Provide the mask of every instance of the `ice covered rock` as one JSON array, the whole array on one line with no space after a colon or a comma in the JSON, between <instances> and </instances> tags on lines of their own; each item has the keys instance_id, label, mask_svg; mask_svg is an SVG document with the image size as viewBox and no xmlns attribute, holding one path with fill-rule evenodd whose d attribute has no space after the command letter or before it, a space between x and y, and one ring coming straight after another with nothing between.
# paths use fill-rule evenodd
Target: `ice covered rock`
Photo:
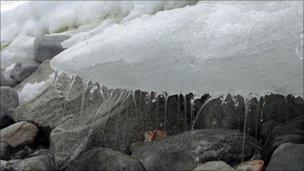
<instances>
[{"instance_id":1,"label":"ice covered rock","mask_svg":"<svg viewBox=\"0 0 304 171\"><path fill-rule=\"evenodd\" d=\"M115 151L108 148L96 147L91 150L86 152L82 155L67 168L66 171L78 171L89 170L87 171L104 170L122 171L129 170L144 171L146 170L139 160L121 152Z\"/></svg>"},{"instance_id":2,"label":"ice covered rock","mask_svg":"<svg viewBox=\"0 0 304 171\"><path fill-rule=\"evenodd\" d=\"M176 135L169 136L165 139L148 143L139 144L133 145L131 149L133 157L140 159L147 170L191 170L198 166L201 163L220 160L225 162L230 165L234 165L240 163L242 154L242 145L243 135L241 132L233 130L215 129L203 129L199 130L191 131ZM246 136L244 158L250 158L254 151L256 140L249 136Z\"/></svg>"},{"instance_id":3,"label":"ice covered rock","mask_svg":"<svg viewBox=\"0 0 304 171\"><path fill-rule=\"evenodd\" d=\"M37 136L38 132L39 131L37 126L31 123L27 122L19 122L0 130L1 134L0 136L2 141L14 147L25 145L33 143L36 136Z\"/></svg>"},{"instance_id":4,"label":"ice covered rock","mask_svg":"<svg viewBox=\"0 0 304 171\"><path fill-rule=\"evenodd\" d=\"M67 39L71 37L68 36L60 35L54 35L50 36L41 36L36 38L34 44L34 57L36 61L41 63L42 62L46 60L50 60L51 59L58 54L64 50L64 49L61 45L62 42Z\"/></svg>"},{"instance_id":5,"label":"ice covered rock","mask_svg":"<svg viewBox=\"0 0 304 171\"><path fill-rule=\"evenodd\" d=\"M64 168L81 154L94 146L98 146L109 147L115 150L124 151L128 151L130 145L134 142L143 141L143 135L146 131L158 129L164 131L169 135L182 132L189 128L184 113L180 107L181 102L178 95L167 96L166 94L161 94L149 93L142 91L134 91L122 89L108 89L90 81L81 78L77 76L69 76L65 74L58 75L49 88L36 98L19 106L11 116L17 121L26 120L30 120L44 127L48 127L53 129L50 135L50 148L54 154L55 162L60 168Z\"/></svg>"}]
</instances>

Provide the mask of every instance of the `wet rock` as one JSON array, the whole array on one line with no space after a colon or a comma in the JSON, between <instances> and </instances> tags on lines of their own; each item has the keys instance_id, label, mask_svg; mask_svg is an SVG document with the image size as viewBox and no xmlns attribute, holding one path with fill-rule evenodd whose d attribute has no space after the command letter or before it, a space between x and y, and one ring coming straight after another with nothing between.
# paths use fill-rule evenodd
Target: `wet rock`
<instances>
[{"instance_id":1,"label":"wet rock","mask_svg":"<svg viewBox=\"0 0 304 171\"><path fill-rule=\"evenodd\" d=\"M261 139L264 144L268 137L269 138L270 136L272 131L275 127L279 125L280 124L274 121L269 121L262 123L259 130L260 139Z\"/></svg>"},{"instance_id":2,"label":"wet rock","mask_svg":"<svg viewBox=\"0 0 304 171\"><path fill-rule=\"evenodd\" d=\"M20 63L16 63L16 64L10 74L10 77L19 82L21 82L31 75L33 73L34 73L38 66L39 65L32 64L34 65L25 65Z\"/></svg>"},{"instance_id":3,"label":"wet rock","mask_svg":"<svg viewBox=\"0 0 304 171\"><path fill-rule=\"evenodd\" d=\"M22 121L24 122L19 122L9 126L5 128L0 131L1 133L0 138L1 136L1 141L5 142L13 147L21 146L22 145L32 144L38 132L38 130L37 126L31 123Z\"/></svg>"},{"instance_id":4,"label":"wet rock","mask_svg":"<svg viewBox=\"0 0 304 171\"><path fill-rule=\"evenodd\" d=\"M294 127L287 126L282 125L284 126L278 126L273 129L270 135L265 144L263 152L263 159L267 164L274 150L284 143L292 143L296 144L300 143L304 143L304 131L300 129L298 129Z\"/></svg>"},{"instance_id":5,"label":"wet rock","mask_svg":"<svg viewBox=\"0 0 304 171\"><path fill-rule=\"evenodd\" d=\"M32 153L32 149L26 146L24 148L14 154L13 154L11 158L14 159L23 159L27 157L28 155Z\"/></svg>"},{"instance_id":6,"label":"wet rock","mask_svg":"<svg viewBox=\"0 0 304 171\"><path fill-rule=\"evenodd\" d=\"M292 144L287 143L280 145L274 152L271 157L271 159L267 168L267 171L281 171L291 170L294 171L300 171L304 170L304 144Z\"/></svg>"},{"instance_id":7,"label":"wet rock","mask_svg":"<svg viewBox=\"0 0 304 171\"><path fill-rule=\"evenodd\" d=\"M10 159L14 149L13 148L13 147L8 144L4 142L0 141L0 159L3 160L8 160Z\"/></svg>"},{"instance_id":8,"label":"wet rock","mask_svg":"<svg viewBox=\"0 0 304 171\"><path fill-rule=\"evenodd\" d=\"M6 165L6 169L9 170L13 170L20 171L18 170L30 171L34 170L45 171L52 171L57 169L55 166L55 164L51 154L50 153L38 154L40 153L36 154L34 153L33 155L28 158L22 160L18 159L14 160L10 160Z\"/></svg>"},{"instance_id":9,"label":"wet rock","mask_svg":"<svg viewBox=\"0 0 304 171\"><path fill-rule=\"evenodd\" d=\"M234 171L236 170L224 162L222 161L209 161L211 162L206 162L206 163L195 168L193 171L211 171L215 170L214 171L218 170L218 171L222 170L223 171L223 170L228 171Z\"/></svg>"},{"instance_id":10,"label":"wet rock","mask_svg":"<svg viewBox=\"0 0 304 171\"><path fill-rule=\"evenodd\" d=\"M51 36L41 36L36 38L34 42L34 59L38 62L43 62L43 61L52 59L55 56L64 50L64 49L61 45L61 43L71 37L67 36L61 35L53 35Z\"/></svg>"},{"instance_id":11,"label":"wet rock","mask_svg":"<svg viewBox=\"0 0 304 171\"><path fill-rule=\"evenodd\" d=\"M236 96L234 97L229 94L228 94L224 101L223 96L207 101L203 108L201 109L195 122L194 129L213 128L222 128L235 129L242 130L244 123L244 112L245 114L244 98L240 96Z\"/></svg>"},{"instance_id":12,"label":"wet rock","mask_svg":"<svg viewBox=\"0 0 304 171\"><path fill-rule=\"evenodd\" d=\"M285 96L277 94L272 94L268 95L264 96L266 97L261 97L260 102L261 112L264 122L269 121L274 121L280 123L284 123L290 120L304 115L304 103L302 98L300 97L295 98L291 95Z\"/></svg>"},{"instance_id":13,"label":"wet rock","mask_svg":"<svg viewBox=\"0 0 304 171\"><path fill-rule=\"evenodd\" d=\"M163 131L168 135L179 133L186 130L190 127L186 122L184 114L181 110L178 95L175 95L167 97L162 94L155 96L143 91L131 91L123 89L108 89L90 81L81 78L77 76L69 76L65 74L60 74L55 80L48 89L35 99L29 102L23 104L16 109L12 116L16 121L26 120L30 120L36 123L42 127L49 127L52 131L50 135L50 148L54 154L55 162L61 169L65 167L72 161L85 151L95 146L99 146L108 147L120 151L127 151L132 143L144 140L143 134L148 131L157 129Z\"/></svg>"},{"instance_id":14,"label":"wet rock","mask_svg":"<svg viewBox=\"0 0 304 171\"><path fill-rule=\"evenodd\" d=\"M131 149L133 157L140 159L147 170L192 170L200 164L210 161L221 160L231 165L235 165L241 161L242 151L242 145L243 135L241 132L233 130L215 129L204 129L200 130L190 131L177 135L173 135L162 140L153 142L133 145ZM254 151L254 147L253 143L258 143L251 137L247 136L245 143L244 159L249 159L252 155Z\"/></svg>"},{"instance_id":15,"label":"wet rock","mask_svg":"<svg viewBox=\"0 0 304 171\"><path fill-rule=\"evenodd\" d=\"M144 171L145 169L144 167L139 160L132 158L132 157L121 152L114 151L108 148L104 148L98 147L99 148L94 148L80 156L80 158L78 159L71 165L66 169L64 170L69 171L81 171L86 170L90 171L101 170L109 170L122 171L129 170Z\"/></svg>"}]
</instances>

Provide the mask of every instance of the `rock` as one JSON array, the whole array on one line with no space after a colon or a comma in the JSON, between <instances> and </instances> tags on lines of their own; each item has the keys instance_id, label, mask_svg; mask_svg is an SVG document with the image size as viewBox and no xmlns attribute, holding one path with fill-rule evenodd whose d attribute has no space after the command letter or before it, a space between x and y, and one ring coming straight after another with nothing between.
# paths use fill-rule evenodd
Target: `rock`
<instances>
[{"instance_id":1,"label":"rock","mask_svg":"<svg viewBox=\"0 0 304 171\"><path fill-rule=\"evenodd\" d=\"M32 124L33 123L26 122L22 121L24 122L19 122L9 126L5 128L0 131L1 133L0 138L1 136L1 141L5 142L13 147L22 146L20 145L25 145L33 143L34 140L39 131L36 125Z\"/></svg>"},{"instance_id":2,"label":"rock","mask_svg":"<svg viewBox=\"0 0 304 171\"><path fill-rule=\"evenodd\" d=\"M23 160L18 160L20 159L14 160L10 160L6 165L7 170L13 170L20 171L18 170L29 171L35 170L44 171L50 171L57 170L51 154L49 153L43 153L45 154L38 153L36 156L34 152L33 156L30 156L30 157ZM42 155L37 155L40 154Z\"/></svg>"},{"instance_id":3,"label":"rock","mask_svg":"<svg viewBox=\"0 0 304 171\"><path fill-rule=\"evenodd\" d=\"M244 115L245 111L244 104L244 98L238 95L239 96L232 97L229 93L224 101L223 100L223 96L207 101L203 108L199 110L201 112L199 113L198 114L197 119L194 126L194 129L213 128L221 128L236 129L241 130L243 129L244 121Z\"/></svg>"},{"instance_id":4,"label":"rock","mask_svg":"<svg viewBox=\"0 0 304 171\"><path fill-rule=\"evenodd\" d=\"M10 159L14 149L8 144L4 142L0 141L0 159L3 160L8 160Z\"/></svg>"},{"instance_id":5,"label":"rock","mask_svg":"<svg viewBox=\"0 0 304 171\"><path fill-rule=\"evenodd\" d=\"M12 154L12 159L23 159L27 157L31 152L32 154L32 149L26 146L24 148L17 152L13 155Z\"/></svg>"},{"instance_id":6,"label":"rock","mask_svg":"<svg viewBox=\"0 0 304 171\"><path fill-rule=\"evenodd\" d=\"M125 171L129 170L144 171L146 170L139 160L135 159L128 155L124 154L121 152L114 151L108 148L106 148L96 147L80 156L80 158L78 159L71 165L66 169L64 170L69 171L81 171L86 170L90 171L101 170Z\"/></svg>"},{"instance_id":7,"label":"rock","mask_svg":"<svg viewBox=\"0 0 304 171\"><path fill-rule=\"evenodd\" d=\"M33 73L34 73L38 66L36 65L24 65L20 63L16 63L16 64L10 74L10 77L19 82L21 82L31 75Z\"/></svg>"},{"instance_id":8,"label":"rock","mask_svg":"<svg viewBox=\"0 0 304 171\"><path fill-rule=\"evenodd\" d=\"M15 121L30 120L42 127L48 127L53 130L50 135L50 148L54 154L54 158L57 165L60 169L64 168L72 161L79 157L82 153L95 146L99 146L108 147L114 150L127 152L132 143L144 140L143 134L148 131L157 129L163 131L168 135L179 133L189 129L184 113L180 108L180 103L178 94L166 97L162 94L156 96L143 91L131 91L123 89L108 89L90 81L81 78L77 76L69 76L65 74L60 74L55 80L48 89L35 99L19 106L12 115Z\"/></svg>"},{"instance_id":9,"label":"rock","mask_svg":"<svg viewBox=\"0 0 304 171\"><path fill-rule=\"evenodd\" d=\"M19 98L18 94L13 88L5 86L1 86L0 91L0 129L4 128L10 125L14 122L10 115L11 114L11 110L19 105Z\"/></svg>"},{"instance_id":10,"label":"rock","mask_svg":"<svg viewBox=\"0 0 304 171\"><path fill-rule=\"evenodd\" d=\"M34 42L34 59L38 62L43 62L43 61L52 59L55 56L64 50L64 49L61 45L61 43L71 37L67 36L61 35L53 35L51 36L41 36L36 38Z\"/></svg>"},{"instance_id":11,"label":"rock","mask_svg":"<svg viewBox=\"0 0 304 171\"><path fill-rule=\"evenodd\" d=\"M5 74L4 73L5 70L2 68L1 67L0 80L0 86L8 86L13 88L14 87L18 84L17 81L14 80Z\"/></svg>"},{"instance_id":12,"label":"rock","mask_svg":"<svg viewBox=\"0 0 304 171\"><path fill-rule=\"evenodd\" d=\"M264 161L262 160L249 160L251 161L246 161L239 164L236 168L237 171L263 171L264 169Z\"/></svg>"},{"instance_id":13,"label":"rock","mask_svg":"<svg viewBox=\"0 0 304 171\"><path fill-rule=\"evenodd\" d=\"M261 124L259 132L260 138L264 144L268 137L270 136L272 131L275 127L279 125L280 124L274 121L268 121L266 122L265 122Z\"/></svg>"},{"instance_id":14,"label":"rock","mask_svg":"<svg viewBox=\"0 0 304 171\"><path fill-rule=\"evenodd\" d=\"M281 171L291 170L294 171L300 171L304 170L304 144L293 144L285 143L281 145L274 151L274 152L271 157L271 159L267 168L267 171Z\"/></svg>"},{"instance_id":15,"label":"rock","mask_svg":"<svg viewBox=\"0 0 304 171\"><path fill-rule=\"evenodd\" d=\"M28 77L22 82L15 87L15 91L16 89L19 93L21 91L26 84L30 83L32 84L36 82L37 83L44 81L45 81L51 78L51 76L54 72L54 70L50 67L49 62L49 60L47 60L42 63L41 63L35 72Z\"/></svg>"},{"instance_id":16,"label":"rock","mask_svg":"<svg viewBox=\"0 0 304 171\"><path fill-rule=\"evenodd\" d=\"M263 159L267 164L274 150L284 143L292 143L296 144L300 143L304 143L304 131L300 129L297 129L297 128L285 125L281 125L283 126L278 126L273 129L270 135L265 144L263 152Z\"/></svg>"},{"instance_id":17,"label":"rock","mask_svg":"<svg viewBox=\"0 0 304 171\"><path fill-rule=\"evenodd\" d=\"M18 106L19 104L19 99L18 94L13 88L5 86L1 86L0 89L0 95L1 109L5 109L6 110L10 108L14 108Z\"/></svg>"},{"instance_id":18,"label":"rock","mask_svg":"<svg viewBox=\"0 0 304 171\"><path fill-rule=\"evenodd\" d=\"M223 171L225 170L226 171L234 171L236 170L224 162L222 161L209 161L211 162L206 162L206 163L195 168L193 171L218 171L216 170L221 171L219 170Z\"/></svg>"},{"instance_id":19,"label":"rock","mask_svg":"<svg viewBox=\"0 0 304 171\"><path fill-rule=\"evenodd\" d=\"M138 144L133 145L131 149L133 157L140 159L147 170L191 170L198 166L200 163L204 163L209 161L220 160L225 162L233 166L241 161L243 134L240 132L235 130L219 129L204 129L200 130L191 131L176 135L169 136L165 139L148 143ZM252 137L246 136L244 155L244 159L250 158L253 154L255 149L253 144L257 143Z\"/></svg>"},{"instance_id":20,"label":"rock","mask_svg":"<svg viewBox=\"0 0 304 171\"><path fill-rule=\"evenodd\" d=\"M3 160L0 159L0 171L5 171L6 165L7 165L7 161Z\"/></svg>"}]
</instances>

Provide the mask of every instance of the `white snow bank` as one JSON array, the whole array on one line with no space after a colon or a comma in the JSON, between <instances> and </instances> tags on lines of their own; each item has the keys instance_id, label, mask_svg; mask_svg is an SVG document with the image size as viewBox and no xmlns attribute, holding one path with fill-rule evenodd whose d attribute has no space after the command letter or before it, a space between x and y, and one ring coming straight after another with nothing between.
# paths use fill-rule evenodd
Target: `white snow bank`
<instances>
[{"instance_id":1,"label":"white snow bank","mask_svg":"<svg viewBox=\"0 0 304 171\"><path fill-rule=\"evenodd\" d=\"M51 61L51 65L57 70L73 72L82 75L111 87L117 87L148 90L166 91L170 93L185 92L221 94L234 93L247 94L251 92L262 94L273 92L286 94L291 93L303 96L303 58L299 52L303 49L301 34L303 34L303 3L294 1L282 2L222 2L199 2L198 4L168 11L159 12L154 15L144 15L127 22L112 24L112 20L106 20L94 30L84 33L74 35L73 38L63 43L68 49L57 56Z\"/></svg>"},{"instance_id":2,"label":"white snow bank","mask_svg":"<svg viewBox=\"0 0 304 171\"><path fill-rule=\"evenodd\" d=\"M39 82L29 83L25 84L22 89L18 92L19 96L19 100L20 104L24 103L33 99L42 93L48 86L54 78L54 74L51 74L48 80L43 81Z\"/></svg>"},{"instance_id":3,"label":"white snow bank","mask_svg":"<svg viewBox=\"0 0 304 171\"><path fill-rule=\"evenodd\" d=\"M79 26L96 22L100 22L106 19L114 19L118 21L127 21L142 15L145 14L152 14L162 10L172 9L194 3L190 1L114 1L29 1L10 10L1 11L1 44L6 44L10 42L21 33L30 36L35 36L50 33L59 32L71 28L79 27Z\"/></svg>"}]
</instances>

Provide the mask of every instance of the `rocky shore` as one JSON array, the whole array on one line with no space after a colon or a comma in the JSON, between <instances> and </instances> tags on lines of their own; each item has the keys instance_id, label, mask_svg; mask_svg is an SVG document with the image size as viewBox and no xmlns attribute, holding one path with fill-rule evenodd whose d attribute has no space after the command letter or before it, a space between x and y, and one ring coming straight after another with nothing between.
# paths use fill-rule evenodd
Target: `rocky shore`
<instances>
[{"instance_id":1,"label":"rocky shore","mask_svg":"<svg viewBox=\"0 0 304 171\"><path fill-rule=\"evenodd\" d=\"M304 103L303 98L290 95L271 94L260 97L251 96L245 97L231 94L215 97L205 94L198 98L191 93L187 94L173 94L149 92L139 90L111 89L76 75L55 72L50 68L48 60L64 49L58 45L67 37L55 36L46 36L35 41L34 48L35 60L39 65L30 66L17 63L7 77L1 69L1 109L0 170L252 170L304 170ZM46 82L43 89L31 99L20 101L20 93L28 83ZM145 132L159 130L165 133L166 137L148 142L144 141Z\"/></svg>"}]
</instances>

